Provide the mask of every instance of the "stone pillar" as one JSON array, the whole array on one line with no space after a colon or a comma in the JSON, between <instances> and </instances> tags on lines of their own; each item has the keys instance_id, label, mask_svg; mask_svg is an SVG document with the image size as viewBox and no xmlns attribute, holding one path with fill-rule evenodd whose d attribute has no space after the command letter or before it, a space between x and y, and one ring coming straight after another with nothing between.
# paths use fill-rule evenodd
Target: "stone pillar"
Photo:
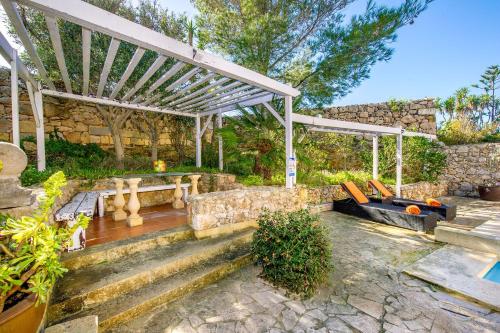
<instances>
[{"instance_id":1,"label":"stone pillar","mask_svg":"<svg viewBox=\"0 0 500 333\"><path fill-rule=\"evenodd\" d=\"M173 208L175 209L179 209L184 208L184 202L180 199L182 198L181 181L182 177L180 176L175 176L174 178L176 187L174 193L174 201L172 204Z\"/></svg>"},{"instance_id":2,"label":"stone pillar","mask_svg":"<svg viewBox=\"0 0 500 333\"><path fill-rule=\"evenodd\" d=\"M189 176L189 178L191 181L191 195L195 195L199 194L198 187L198 182L201 175L193 175Z\"/></svg>"},{"instance_id":3,"label":"stone pillar","mask_svg":"<svg viewBox=\"0 0 500 333\"><path fill-rule=\"evenodd\" d=\"M123 192L124 180L120 178L112 178L115 183L116 189L116 193L115 198L113 203L114 205L113 220L115 221L119 221L127 219L127 215L123 208L125 205L125 200L123 194Z\"/></svg>"},{"instance_id":4,"label":"stone pillar","mask_svg":"<svg viewBox=\"0 0 500 333\"><path fill-rule=\"evenodd\" d=\"M143 219L138 213L140 206L140 202L137 195L138 185L142 178L131 178L126 180L129 186L130 191L130 195L127 207L130 213L130 215L127 219L128 226L131 227L141 225L143 224Z\"/></svg>"}]
</instances>

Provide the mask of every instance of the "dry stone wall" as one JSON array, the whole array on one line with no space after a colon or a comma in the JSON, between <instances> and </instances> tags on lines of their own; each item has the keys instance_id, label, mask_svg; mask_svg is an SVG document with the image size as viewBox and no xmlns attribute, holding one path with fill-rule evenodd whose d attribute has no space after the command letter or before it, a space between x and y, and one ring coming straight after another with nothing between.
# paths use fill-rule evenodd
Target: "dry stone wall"
<instances>
[{"instance_id":1,"label":"dry stone wall","mask_svg":"<svg viewBox=\"0 0 500 333\"><path fill-rule=\"evenodd\" d=\"M306 207L307 197L307 191L303 188L287 189L283 187L260 186L258 187L250 187L222 192L216 192L197 195L190 198L188 207L190 218L190 225L196 232L241 223L255 222L264 209L275 211L281 210L286 211L294 211Z\"/></svg>"},{"instance_id":2,"label":"dry stone wall","mask_svg":"<svg viewBox=\"0 0 500 333\"><path fill-rule=\"evenodd\" d=\"M500 181L500 143L483 143L477 144L445 146L443 149L447 155L447 167L442 178L448 182L450 194L460 196L467 196L478 197L478 186L490 182Z\"/></svg>"},{"instance_id":3,"label":"dry stone wall","mask_svg":"<svg viewBox=\"0 0 500 333\"><path fill-rule=\"evenodd\" d=\"M323 111L323 117L328 118L363 123L387 126L397 126L430 134L436 134L436 114L437 110L433 99L421 99L410 101L395 101L391 102L356 105L334 107L328 108Z\"/></svg>"}]
</instances>

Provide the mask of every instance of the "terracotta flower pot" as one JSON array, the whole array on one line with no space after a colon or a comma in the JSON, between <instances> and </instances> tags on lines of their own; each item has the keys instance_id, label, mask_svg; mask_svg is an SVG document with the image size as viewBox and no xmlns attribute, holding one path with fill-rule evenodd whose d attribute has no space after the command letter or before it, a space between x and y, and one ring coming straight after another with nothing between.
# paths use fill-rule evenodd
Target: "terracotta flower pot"
<instances>
[{"instance_id":1,"label":"terracotta flower pot","mask_svg":"<svg viewBox=\"0 0 500 333\"><path fill-rule=\"evenodd\" d=\"M479 186L478 189L479 194L481 199L483 200L492 201L500 201L500 185L494 185L492 186Z\"/></svg>"},{"instance_id":2,"label":"terracotta flower pot","mask_svg":"<svg viewBox=\"0 0 500 333\"><path fill-rule=\"evenodd\" d=\"M29 333L35 333L40 330L44 317L47 304L40 304L36 306L36 294L32 294L11 308L1 313L0 314L0 333L22 332Z\"/></svg>"}]
</instances>

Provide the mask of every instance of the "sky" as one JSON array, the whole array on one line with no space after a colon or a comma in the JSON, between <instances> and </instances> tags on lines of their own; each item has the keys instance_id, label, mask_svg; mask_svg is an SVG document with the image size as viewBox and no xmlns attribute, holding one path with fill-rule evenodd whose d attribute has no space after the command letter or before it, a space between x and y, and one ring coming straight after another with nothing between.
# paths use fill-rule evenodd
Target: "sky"
<instances>
[{"instance_id":1,"label":"sky","mask_svg":"<svg viewBox=\"0 0 500 333\"><path fill-rule=\"evenodd\" d=\"M469 86L478 81L480 76L489 65L500 64L500 0L435 0L417 19L413 25L403 27L398 33L398 40L391 45L395 50L393 57L388 62L378 63L372 69L371 76L344 98L335 101L333 105L345 105L382 102L392 98L408 100L429 97L447 97L460 87ZM194 17L196 12L189 0L160 0L161 5L177 13L185 13L190 17ZM363 11L368 0L358 0L344 10L347 17ZM402 0L376 0L377 4L394 5L400 4ZM6 36L5 29L2 23L0 30ZM7 65L1 58L0 65Z\"/></svg>"}]
</instances>

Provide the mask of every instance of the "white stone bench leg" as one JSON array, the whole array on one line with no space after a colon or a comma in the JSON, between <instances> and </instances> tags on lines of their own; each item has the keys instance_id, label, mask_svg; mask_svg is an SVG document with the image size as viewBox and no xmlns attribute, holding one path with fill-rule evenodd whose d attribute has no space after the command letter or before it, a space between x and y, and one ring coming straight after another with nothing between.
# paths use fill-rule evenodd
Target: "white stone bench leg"
<instances>
[{"instance_id":1,"label":"white stone bench leg","mask_svg":"<svg viewBox=\"0 0 500 333\"><path fill-rule=\"evenodd\" d=\"M104 201L107 197L101 196L99 196L98 201L98 213L99 217L104 217L105 212Z\"/></svg>"},{"instance_id":2,"label":"white stone bench leg","mask_svg":"<svg viewBox=\"0 0 500 333\"><path fill-rule=\"evenodd\" d=\"M86 230L79 226L72 236L72 243L67 249L68 252L78 250L84 249L85 248L86 240L86 235L85 231ZM67 222L70 227L74 225L76 222L75 220L71 220Z\"/></svg>"}]
</instances>

